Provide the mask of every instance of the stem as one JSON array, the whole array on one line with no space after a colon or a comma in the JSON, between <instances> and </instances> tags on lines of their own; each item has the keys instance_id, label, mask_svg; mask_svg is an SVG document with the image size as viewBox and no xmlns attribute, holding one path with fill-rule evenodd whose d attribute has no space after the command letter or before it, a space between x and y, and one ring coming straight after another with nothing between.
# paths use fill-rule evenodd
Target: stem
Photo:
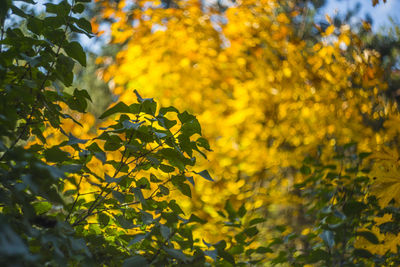
<instances>
[{"instance_id":1,"label":"stem","mask_svg":"<svg viewBox=\"0 0 400 267\"><path fill-rule=\"evenodd\" d=\"M79 182L77 186L77 191L78 189L77 195L71 208L70 211L67 216L65 220L66 223L69 219L77 202L79 197L80 197L80 185L82 181L83 177L83 173L80 178Z\"/></svg>"},{"instance_id":2,"label":"stem","mask_svg":"<svg viewBox=\"0 0 400 267\"><path fill-rule=\"evenodd\" d=\"M160 253L163 246L167 246L166 245L169 241L176 233L178 230L178 228L176 228L170 235L161 245L160 247L154 255L150 261L150 264L149 265L151 266L157 258L157 257Z\"/></svg>"},{"instance_id":3,"label":"stem","mask_svg":"<svg viewBox=\"0 0 400 267\"><path fill-rule=\"evenodd\" d=\"M9 151L13 149L26 132L26 131L28 128L28 126L31 122L34 110L32 107L31 113L30 113L26 122L22 130L18 136L11 145L3 154L0 158L0 162L2 160Z\"/></svg>"},{"instance_id":4,"label":"stem","mask_svg":"<svg viewBox=\"0 0 400 267\"><path fill-rule=\"evenodd\" d=\"M0 33L0 41L3 41L4 33L4 21L1 26ZM2 51L2 44L0 44L0 54Z\"/></svg>"},{"instance_id":5,"label":"stem","mask_svg":"<svg viewBox=\"0 0 400 267\"><path fill-rule=\"evenodd\" d=\"M102 188L100 193L94 201L87 211L87 213L82 217L77 219L71 226L75 226L90 216L94 209L108 196L112 190L118 186L118 184L111 188L110 192L109 192L103 196L103 194L110 184L110 183L103 188ZM117 176L120 171L122 167L127 161L129 157L128 156L124 162L124 159L128 149L126 146L125 148L121 158L119 166L114 173L115 174L111 177L114 178ZM129 144L133 137L133 132L132 132L128 139L127 145L128 144Z\"/></svg>"}]
</instances>

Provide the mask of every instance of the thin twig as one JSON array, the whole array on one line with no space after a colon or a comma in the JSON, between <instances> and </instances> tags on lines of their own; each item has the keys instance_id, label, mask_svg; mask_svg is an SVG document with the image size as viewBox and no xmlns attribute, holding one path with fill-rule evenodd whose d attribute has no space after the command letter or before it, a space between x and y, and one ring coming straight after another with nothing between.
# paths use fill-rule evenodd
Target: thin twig
<instances>
[{"instance_id":1,"label":"thin twig","mask_svg":"<svg viewBox=\"0 0 400 267\"><path fill-rule=\"evenodd\" d=\"M0 158L0 161L5 157L8 152L14 148L19 141L25 134L29 124L30 124L34 111L33 107L30 113L26 122L23 128L18 136L11 145L3 154Z\"/></svg>"},{"instance_id":2,"label":"thin twig","mask_svg":"<svg viewBox=\"0 0 400 267\"><path fill-rule=\"evenodd\" d=\"M3 41L4 33L4 26L5 25L1 25L0 34L0 41ZM4 45L0 44L0 54L2 51L2 46ZM2 23L4 24L4 22Z\"/></svg>"},{"instance_id":3,"label":"thin twig","mask_svg":"<svg viewBox=\"0 0 400 267\"><path fill-rule=\"evenodd\" d=\"M82 181L83 177L83 173L80 177L79 184L78 182L77 189L77 195L71 208L70 211L67 216L65 220L66 223L69 219L77 202L79 197L80 197L80 185Z\"/></svg>"},{"instance_id":4,"label":"thin twig","mask_svg":"<svg viewBox=\"0 0 400 267\"><path fill-rule=\"evenodd\" d=\"M157 258L161 251L163 246L166 246L171 238L177 233L178 229L177 227L169 236L161 245L150 261L150 266L152 265Z\"/></svg>"},{"instance_id":5,"label":"thin twig","mask_svg":"<svg viewBox=\"0 0 400 267\"><path fill-rule=\"evenodd\" d=\"M113 187L107 194L103 196L103 193L107 190L110 183L104 187L102 188L100 193L90 206L85 215L80 218L76 218L78 219L72 224L72 226L76 226L77 225L88 217L92 215L91 214L95 208L99 205L100 205L101 201L105 199L105 197L109 195L112 191L118 184ZM129 157L127 157L124 163L124 158L127 152L128 148L127 149L126 145L120 161L119 166L115 171L113 176L111 177L114 178L117 176L120 171L122 167L126 162ZM132 132L128 139L127 145L128 145L133 137L133 132Z\"/></svg>"}]
</instances>

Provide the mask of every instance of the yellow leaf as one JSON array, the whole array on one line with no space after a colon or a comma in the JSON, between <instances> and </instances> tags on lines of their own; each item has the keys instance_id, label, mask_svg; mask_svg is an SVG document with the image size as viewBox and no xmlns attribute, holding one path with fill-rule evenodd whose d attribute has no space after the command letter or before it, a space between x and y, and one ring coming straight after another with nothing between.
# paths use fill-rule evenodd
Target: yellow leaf
<instances>
[{"instance_id":1,"label":"yellow leaf","mask_svg":"<svg viewBox=\"0 0 400 267\"><path fill-rule=\"evenodd\" d=\"M325 36L329 36L330 35L334 32L335 28L335 26L334 25L330 25L325 31Z\"/></svg>"},{"instance_id":2,"label":"yellow leaf","mask_svg":"<svg viewBox=\"0 0 400 267\"><path fill-rule=\"evenodd\" d=\"M399 156L396 149L385 148L381 151L376 152L370 156L371 159L375 159L376 161L370 173L374 181L371 188L371 193L375 195L378 199L379 203L382 207L386 207L393 198L397 203L400 203L400 173Z\"/></svg>"}]
</instances>

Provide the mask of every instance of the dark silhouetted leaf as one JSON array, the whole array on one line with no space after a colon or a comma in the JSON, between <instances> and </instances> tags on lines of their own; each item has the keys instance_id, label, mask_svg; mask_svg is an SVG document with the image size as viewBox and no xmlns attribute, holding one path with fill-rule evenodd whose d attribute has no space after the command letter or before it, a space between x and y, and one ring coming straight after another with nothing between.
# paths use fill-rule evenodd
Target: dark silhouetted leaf
<instances>
[{"instance_id":1,"label":"dark silhouetted leaf","mask_svg":"<svg viewBox=\"0 0 400 267\"><path fill-rule=\"evenodd\" d=\"M74 41L69 43L64 47L64 49L68 56L69 56L78 61L82 66L86 66L86 55L82 47L78 42Z\"/></svg>"}]
</instances>

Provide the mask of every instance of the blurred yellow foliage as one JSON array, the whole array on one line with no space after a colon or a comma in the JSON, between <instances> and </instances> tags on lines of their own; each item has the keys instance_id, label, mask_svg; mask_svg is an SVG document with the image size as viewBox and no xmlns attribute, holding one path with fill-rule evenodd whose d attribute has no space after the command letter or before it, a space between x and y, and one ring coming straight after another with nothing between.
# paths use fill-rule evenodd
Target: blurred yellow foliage
<instances>
[{"instance_id":1,"label":"blurred yellow foliage","mask_svg":"<svg viewBox=\"0 0 400 267\"><path fill-rule=\"evenodd\" d=\"M179 8L159 9L159 1L134 1L138 7L127 12L132 5L130 1L120 1L117 6L107 1L100 1L104 18L114 19L111 28L112 43L124 43L123 49L118 52L114 62L110 64L107 58L98 58L95 63L104 64L105 68L101 75L119 99L129 105L135 102L136 97L132 90L137 89L142 95L154 97L163 106L173 105L182 110L188 110L197 116L214 152L208 154L208 160L199 161L199 169L209 168L217 181L211 185L208 181L197 180L192 200L184 197L178 201L185 210L195 210L198 215L209 220L202 231L194 232L194 237L217 241L229 229L219 226L217 211L222 209L227 198L237 207L245 200L246 209L252 212L261 211L280 224L285 220L284 216L273 216L281 213L294 199L286 197L289 188L302 177L293 170L300 167L304 156L317 153L317 146L324 145L329 148L352 141L357 142L360 150L367 151L381 150L382 145L396 137L399 131L397 108L383 103L382 94L386 88L380 63L380 56L377 52L363 48L361 40L345 25L339 28L330 25L322 35L321 41L313 44L296 37L291 16L277 12L277 2L269 0L239 1L221 14L213 9L201 6L198 1L178 1ZM392 160L373 169L377 177L374 189L383 206L391 200L383 193L389 188L398 198L400 191L399 183L391 180L398 171ZM67 124L62 126L80 138L89 139L95 136L90 130L96 121L88 114L79 120L85 122L82 128ZM391 117L386 123L387 132L377 131L365 121L372 122L382 117ZM110 171L98 168L99 164L93 159L90 166L99 174ZM62 138L60 133L48 133L47 140ZM118 155L111 154L108 159L118 160Z\"/></svg>"},{"instance_id":2,"label":"blurred yellow foliage","mask_svg":"<svg viewBox=\"0 0 400 267\"><path fill-rule=\"evenodd\" d=\"M379 203L381 207L386 207L393 198L397 202L395 203L400 203L400 166L399 155L397 149L390 149L384 147L384 150L376 152L370 157L376 161L370 174L374 181L371 189L373 194L377 196Z\"/></svg>"},{"instance_id":3,"label":"blurred yellow foliage","mask_svg":"<svg viewBox=\"0 0 400 267\"><path fill-rule=\"evenodd\" d=\"M195 201L185 206L204 211L201 215L213 221L226 199L230 198L234 204L246 200L247 210L261 209L269 213L279 212L288 200L285 196L288 188L300 178L291 168L298 167L305 155L315 153L318 145L332 147L337 143L358 142L361 150L373 151L389 138L365 125L365 118L386 116L388 112L378 113L375 104L386 87L383 81L379 55L374 51L364 49L361 42L348 26L336 28L331 24L323 34L324 38L319 43L312 45L296 37L290 15L276 12L276 1L254 0L237 2L222 14L213 9L201 6L198 1L177 2L180 8L156 8L158 3L151 1L137 1L140 8L131 10L135 22L127 23L126 3L121 1L117 7L105 1L103 17L114 17L117 21L111 25L112 43L126 43L118 53L114 63L106 67L103 78L108 82L115 84L114 91L127 105L135 101L133 90L137 88L143 95L155 97L163 106L173 105L182 110L186 109L196 114L214 151L206 161L201 162L202 168L210 168L217 179L215 184L198 181L195 187ZM206 226L212 240L214 234L224 234L224 228L217 228L211 223Z\"/></svg>"}]
</instances>

